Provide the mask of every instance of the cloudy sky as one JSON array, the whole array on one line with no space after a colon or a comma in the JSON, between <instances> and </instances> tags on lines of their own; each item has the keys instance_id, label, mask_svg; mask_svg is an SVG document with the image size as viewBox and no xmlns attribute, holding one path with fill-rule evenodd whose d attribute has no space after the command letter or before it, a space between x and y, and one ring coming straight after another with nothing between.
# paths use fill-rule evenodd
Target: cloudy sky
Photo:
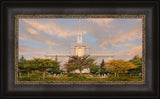
<instances>
[{"instance_id":1,"label":"cloudy sky","mask_svg":"<svg viewBox=\"0 0 160 99\"><path fill-rule=\"evenodd\" d=\"M138 54L142 57L142 19L134 18L120 19L122 18L79 18L67 18L69 19L63 18L29 18L31 19L25 18L27 19L23 18L19 20L19 57L23 54L25 58L29 59L33 57L42 57L42 59L47 51L47 50L68 51L69 51L71 43L76 43L77 41L77 36L78 32L83 32L83 42L85 43L89 43L90 45L90 50L95 51L111 51L115 53L115 59L123 59L128 60L132 58L133 56ZM79 21L80 19L80 23L79 25Z\"/></svg>"}]
</instances>

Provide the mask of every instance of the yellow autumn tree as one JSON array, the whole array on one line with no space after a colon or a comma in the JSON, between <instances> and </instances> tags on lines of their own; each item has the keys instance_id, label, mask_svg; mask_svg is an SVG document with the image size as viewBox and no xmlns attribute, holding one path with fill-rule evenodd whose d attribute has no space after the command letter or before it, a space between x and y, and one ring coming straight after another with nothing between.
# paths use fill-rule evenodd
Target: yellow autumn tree
<instances>
[{"instance_id":1,"label":"yellow autumn tree","mask_svg":"<svg viewBox=\"0 0 160 99\"><path fill-rule=\"evenodd\" d=\"M119 77L119 73L123 73L127 72L127 70L133 69L137 67L137 66L131 63L132 62L125 61L121 59L117 60L111 60L105 63L107 64L103 67L106 71L111 70L112 70L113 73L114 71L115 77Z\"/></svg>"}]
</instances>

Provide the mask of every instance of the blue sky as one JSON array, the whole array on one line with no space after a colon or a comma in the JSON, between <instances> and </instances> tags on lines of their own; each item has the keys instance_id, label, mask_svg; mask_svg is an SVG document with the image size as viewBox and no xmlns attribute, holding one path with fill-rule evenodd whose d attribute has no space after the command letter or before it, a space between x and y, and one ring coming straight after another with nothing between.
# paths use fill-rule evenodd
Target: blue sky
<instances>
[{"instance_id":1,"label":"blue sky","mask_svg":"<svg viewBox=\"0 0 160 99\"><path fill-rule=\"evenodd\" d=\"M43 58L47 50L52 50L65 51L70 49L71 42L72 43L76 43L77 41L77 36L78 32L83 32L83 42L85 43L89 43L90 45L90 50L99 51L111 51L115 53L115 59L123 59L127 60L132 58L133 56L138 54L138 55L142 56L142 19L138 18L127 18L123 19L119 18L80 18L82 19L76 18L39 18L21 18L23 19L19 19L19 56L24 55L25 58L29 59L33 57L39 57ZM79 21L80 19L80 23L79 25Z\"/></svg>"}]
</instances>

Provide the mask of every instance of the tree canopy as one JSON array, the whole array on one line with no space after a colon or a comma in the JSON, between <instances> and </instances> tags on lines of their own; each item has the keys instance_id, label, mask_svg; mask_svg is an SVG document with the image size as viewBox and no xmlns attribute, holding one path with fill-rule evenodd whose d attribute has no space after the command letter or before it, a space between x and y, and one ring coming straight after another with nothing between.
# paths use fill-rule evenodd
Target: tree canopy
<instances>
[{"instance_id":1,"label":"tree canopy","mask_svg":"<svg viewBox=\"0 0 160 99\"><path fill-rule=\"evenodd\" d=\"M105 65L104 59L103 59L100 65L100 67L102 70Z\"/></svg>"},{"instance_id":2,"label":"tree canopy","mask_svg":"<svg viewBox=\"0 0 160 99\"><path fill-rule=\"evenodd\" d=\"M90 67L90 72L94 74L100 71L98 70L100 69L98 65L94 65Z\"/></svg>"},{"instance_id":3,"label":"tree canopy","mask_svg":"<svg viewBox=\"0 0 160 99\"><path fill-rule=\"evenodd\" d=\"M88 68L90 68L93 64L94 66L94 59L90 58L89 55L85 55L83 56L71 56L68 61L65 65L66 65L67 72L70 72L78 69L79 70L81 75L82 75L82 70Z\"/></svg>"},{"instance_id":4,"label":"tree canopy","mask_svg":"<svg viewBox=\"0 0 160 99\"><path fill-rule=\"evenodd\" d=\"M50 67L48 72L59 74L60 73L65 71L61 70L60 69L60 62L56 61L58 60L53 60L52 63L51 67Z\"/></svg>"},{"instance_id":5,"label":"tree canopy","mask_svg":"<svg viewBox=\"0 0 160 99\"><path fill-rule=\"evenodd\" d=\"M25 57L21 57L19 61L19 66L18 64L19 69L25 69L23 70L27 71L28 75L28 78L31 71L32 70L39 70L43 72L43 79L45 79L45 75L46 69L51 68L49 69L53 72L57 72L55 73L60 72L61 72L59 68L59 62L55 61L57 60L45 59L37 58L33 58L33 60L27 60L23 58Z\"/></svg>"},{"instance_id":6,"label":"tree canopy","mask_svg":"<svg viewBox=\"0 0 160 99\"><path fill-rule=\"evenodd\" d=\"M114 71L115 75L115 76L119 76L119 73L123 73L127 72L127 70L136 68L137 66L133 64L130 62L128 62L120 59L118 60L111 60L106 63L106 66L103 67L107 70L105 71L112 70L113 73Z\"/></svg>"},{"instance_id":7,"label":"tree canopy","mask_svg":"<svg viewBox=\"0 0 160 99\"><path fill-rule=\"evenodd\" d=\"M128 61L130 62L137 66L137 68L129 70L130 72L135 73L142 73L142 57L141 57L138 55L134 56L131 60Z\"/></svg>"},{"instance_id":8,"label":"tree canopy","mask_svg":"<svg viewBox=\"0 0 160 99\"><path fill-rule=\"evenodd\" d=\"M18 67L20 70L24 69L24 66L26 63L27 62L23 55L22 55L19 60L18 63Z\"/></svg>"},{"instance_id":9,"label":"tree canopy","mask_svg":"<svg viewBox=\"0 0 160 99\"><path fill-rule=\"evenodd\" d=\"M104 59L103 59L100 65L100 69L99 73L101 74L105 74L106 72L105 68L104 70L105 63Z\"/></svg>"}]
</instances>

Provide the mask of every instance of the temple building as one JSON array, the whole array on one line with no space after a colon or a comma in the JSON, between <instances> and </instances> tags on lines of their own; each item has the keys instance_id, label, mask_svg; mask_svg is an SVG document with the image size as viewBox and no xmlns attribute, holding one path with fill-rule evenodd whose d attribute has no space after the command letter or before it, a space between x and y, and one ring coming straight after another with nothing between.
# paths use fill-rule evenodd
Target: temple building
<instances>
[{"instance_id":1,"label":"temple building","mask_svg":"<svg viewBox=\"0 0 160 99\"><path fill-rule=\"evenodd\" d=\"M89 56L95 59L95 63L98 65L100 65L101 61L102 63L103 58L105 62L109 61L109 60L114 58L114 54L112 52L102 51L90 51L90 48L88 43L83 43L82 40L82 33L78 33L77 38L77 43L72 43L70 49L70 51L48 51L45 56L47 58L53 59L54 61L57 57L57 59L60 63L60 69L64 69L62 70L66 71L65 69L65 65L64 65L68 60L70 56L76 55L80 56L87 55L91 55ZM85 69L81 72L84 73L89 73L90 70L89 69ZM74 71L77 72L78 74L78 71Z\"/></svg>"},{"instance_id":2,"label":"temple building","mask_svg":"<svg viewBox=\"0 0 160 99\"><path fill-rule=\"evenodd\" d=\"M53 51L48 51L45 56L47 58L49 58L55 60L57 57L57 59L60 63L60 69L64 70L65 72L66 70L65 66L64 64L68 61L70 56L76 55L80 56L87 55L91 55L89 56L95 59L95 63L98 65L100 65L103 59L104 59L105 63L106 62L114 58L114 54L112 52L104 51L90 51L89 43L83 43L83 33L78 33L77 38L77 43L72 43L70 47L70 50L68 51L57 51L51 50ZM90 71L89 69L85 69L81 72L84 73L89 73ZM79 73L79 71L77 70L72 72Z\"/></svg>"}]
</instances>

